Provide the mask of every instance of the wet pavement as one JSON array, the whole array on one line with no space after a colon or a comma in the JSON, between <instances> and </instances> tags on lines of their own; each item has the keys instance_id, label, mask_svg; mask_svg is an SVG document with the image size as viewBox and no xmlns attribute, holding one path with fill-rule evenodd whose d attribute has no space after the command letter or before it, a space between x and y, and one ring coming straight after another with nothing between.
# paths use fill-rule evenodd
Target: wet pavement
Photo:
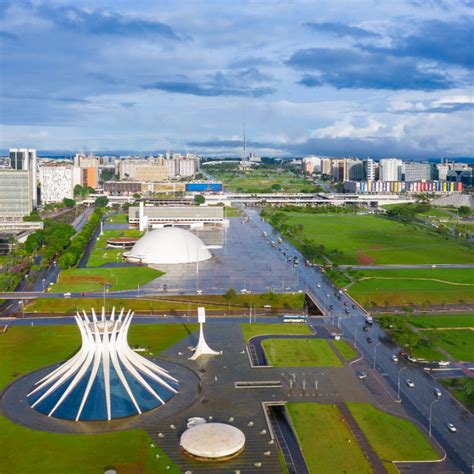
<instances>
[{"instance_id":1,"label":"wet pavement","mask_svg":"<svg viewBox=\"0 0 474 474\"><path fill-rule=\"evenodd\" d=\"M189 294L201 290L204 294L222 293L233 287L237 292L243 289L254 292L265 292L271 290L276 292L289 291L295 291L301 288L297 269L282 259L278 257L275 251L263 237L256 227L249 224L238 218L230 218L230 223L228 227L220 227L200 229L193 229L192 232L199 236L206 245L217 246L221 248L211 248L210 252L214 256L209 260L194 264L174 265L160 265L155 268L165 272L164 275L144 286L144 290L155 290L161 293L165 284L168 292L173 293L181 291Z\"/></svg>"}]
</instances>

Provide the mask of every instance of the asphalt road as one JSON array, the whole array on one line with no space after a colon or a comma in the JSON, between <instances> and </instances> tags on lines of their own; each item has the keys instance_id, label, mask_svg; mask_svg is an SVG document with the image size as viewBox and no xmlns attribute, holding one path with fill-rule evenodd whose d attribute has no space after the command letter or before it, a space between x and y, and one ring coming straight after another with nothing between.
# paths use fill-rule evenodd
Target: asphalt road
<instances>
[{"instance_id":1,"label":"asphalt road","mask_svg":"<svg viewBox=\"0 0 474 474\"><path fill-rule=\"evenodd\" d=\"M305 286L305 291L316 299L327 318L334 318L343 331L346 338L352 339L368 363L372 366L376 354L376 368L393 388L397 391L399 381L401 399L408 410L419 418L428 429L430 408L432 413L432 432L437 441L444 447L449 457L466 472L470 472L474 462L474 417L463 408L439 382L422 368L420 364L412 363L400 358L398 363L392 360L392 355L398 353L399 348L390 342L384 332L375 323L367 333L361 329L365 324L366 313L345 292L340 300L338 290L318 268L303 266L304 258L289 242L284 240L268 223L264 222L256 211L249 209L244 210L250 219L249 225L257 226L261 232L267 232L269 246L272 241L277 242L279 237L284 241L279 248L288 248L291 255L296 255L301 263L298 267L300 280ZM447 428L448 423L455 424L457 433L451 433ZM443 395L438 399L434 393L435 388L439 389ZM346 318L344 301L352 313ZM406 384L407 379L413 380L415 387L411 388ZM374 340L371 344L367 340L368 335ZM285 258L277 247L275 252ZM330 310L331 304L335 308Z\"/></svg>"}]
</instances>

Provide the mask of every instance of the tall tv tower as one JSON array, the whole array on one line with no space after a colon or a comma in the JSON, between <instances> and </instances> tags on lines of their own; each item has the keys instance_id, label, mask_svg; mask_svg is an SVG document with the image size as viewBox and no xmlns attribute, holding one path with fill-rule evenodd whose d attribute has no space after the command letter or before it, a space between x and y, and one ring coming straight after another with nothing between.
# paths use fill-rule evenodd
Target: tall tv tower
<instances>
[{"instance_id":1,"label":"tall tv tower","mask_svg":"<svg viewBox=\"0 0 474 474\"><path fill-rule=\"evenodd\" d=\"M243 133L243 154L242 161L247 161L246 142L246 119L244 115Z\"/></svg>"}]
</instances>

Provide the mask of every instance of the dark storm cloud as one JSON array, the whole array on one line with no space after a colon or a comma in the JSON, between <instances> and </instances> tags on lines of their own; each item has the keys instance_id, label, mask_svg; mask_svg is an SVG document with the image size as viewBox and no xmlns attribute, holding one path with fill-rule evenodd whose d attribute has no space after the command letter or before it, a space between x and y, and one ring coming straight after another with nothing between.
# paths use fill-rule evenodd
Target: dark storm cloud
<instances>
[{"instance_id":1,"label":"dark storm cloud","mask_svg":"<svg viewBox=\"0 0 474 474\"><path fill-rule=\"evenodd\" d=\"M414 60L406 58L396 58L390 55L377 52L362 52L357 50L329 48L310 48L296 51L286 63L296 69L310 71L315 73L305 75L299 83L307 87L318 87L326 84L340 89L347 88L386 89L393 90L422 90L427 91L447 89L454 85L452 80L444 74L421 70Z\"/></svg>"},{"instance_id":2,"label":"dark storm cloud","mask_svg":"<svg viewBox=\"0 0 474 474\"><path fill-rule=\"evenodd\" d=\"M394 40L393 45L389 47L379 47L372 45L360 45L361 49L379 54L385 54L398 57L409 57L423 59L450 64L462 66L469 69L474 69L474 17L471 17L462 22L449 23L438 20L428 21L422 24L415 34L410 35Z\"/></svg>"}]
</instances>

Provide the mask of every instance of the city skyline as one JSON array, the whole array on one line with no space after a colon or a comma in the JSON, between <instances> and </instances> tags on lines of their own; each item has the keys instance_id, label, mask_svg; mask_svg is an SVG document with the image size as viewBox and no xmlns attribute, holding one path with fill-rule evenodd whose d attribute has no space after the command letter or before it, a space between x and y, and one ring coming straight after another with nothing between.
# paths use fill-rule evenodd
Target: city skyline
<instances>
[{"instance_id":1,"label":"city skyline","mask_svg":"<svg viewBox=\"0 0 474 474\"><path fill-rule=\"evenodd\" d=\"M241 154L244 119L247 125L247 149L268 156L303 156L308 154L411 159L474 157L472 78L474 55L470 47L473 2L465 1L419 2L397 2L396 12L389 2L363 1L355 11L348 2L318 2L274 2L271 7L259 2L237 2L223 8L218 2L190 3L113 2L3 2L0 11L0 37L2 41L1 148L26 146L45 150L142 151L171 149L210 155L237 156Z\"/></svg>"}]
</instances>

